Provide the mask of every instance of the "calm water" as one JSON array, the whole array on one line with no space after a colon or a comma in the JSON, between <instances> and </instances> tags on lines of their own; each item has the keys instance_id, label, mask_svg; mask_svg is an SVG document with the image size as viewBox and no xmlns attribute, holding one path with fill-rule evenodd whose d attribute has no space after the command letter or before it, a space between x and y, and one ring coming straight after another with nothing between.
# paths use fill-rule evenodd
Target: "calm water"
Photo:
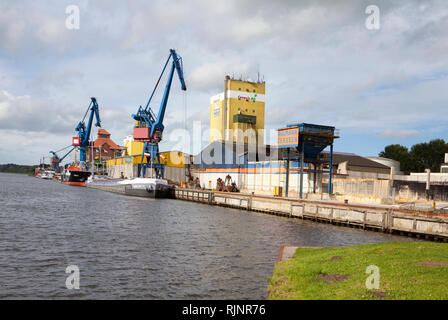
<instances>
[{"instance_id":1,"label":"calm water","mask_svg":"<svg viewBox=\"0 0 448 320\"><path fill-rule=\"evenodd\" d=\"M27 176L0 174L0 298L87 298L94 299L117 298L176 299L266 299L267 277L271 276L280 245L284 244L310 246L337 246L388 241L402 241L406 239L395 236L267 215L176 200L158 200L128 197L104 192L99 190L68 186ZM67 275L65 271L68 265L77 265L80 270L80 290L68 290L65 285Z\"/></svg>"}]
</instances>

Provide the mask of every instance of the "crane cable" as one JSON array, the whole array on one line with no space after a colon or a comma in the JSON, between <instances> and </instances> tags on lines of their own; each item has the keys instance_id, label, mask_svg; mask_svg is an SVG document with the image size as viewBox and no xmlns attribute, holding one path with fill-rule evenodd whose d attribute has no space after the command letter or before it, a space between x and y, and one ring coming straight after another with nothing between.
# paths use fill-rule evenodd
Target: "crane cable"
<instances>
[{"instance_id":1,"label":"crane cable","mask_svg":"<svg viewBox=\"0 0 448 320\"><path fill-rule=\"evenodd\" d=\"M68 148L72 146L73 145L69 145L65 147L54 152L55 153L57 153Z\"/></svg>"},{"instance_id":2,"label":"crane cable","mask_svg":"<svg viewBox=\"0 0 448 320\"><path fill-rule=\"evenodd\" d=\"M160 75L158 79L151 95L146 105L145 110L146 112L147 110L149 105L155 92L162 77L169 61L171 57L171 53L168 58Z\"/></svg>"},{"instance_id":3,"label":"crane cable","mask_svg":"<svg viewBox=\"0 0 448 320\"><path fill-rule=\"evenodd\" d=\"M84 116L82 120L83 123L85 119L92 104L92 101L91 101L88 107Z\"/></svg>"},{"instance_id":4,"label":"crane cable","mask_svg":"<svg viewBox=\"0 0 448 320\"><path fill-rule=\"evenodd\" d=\"M189 151L189 146L187 146L187 91L184 91L183 97L184 115L184 135L183 152L187 152L188 149Z\"/></svg>"}]
</instances>

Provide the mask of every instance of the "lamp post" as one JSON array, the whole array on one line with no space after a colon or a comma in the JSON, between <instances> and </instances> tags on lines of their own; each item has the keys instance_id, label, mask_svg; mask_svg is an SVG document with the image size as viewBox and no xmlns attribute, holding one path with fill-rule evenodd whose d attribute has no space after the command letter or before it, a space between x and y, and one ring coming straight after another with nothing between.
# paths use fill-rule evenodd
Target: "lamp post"
<instances>
[{"instance_id":1,"label":"lamp post","mask_svg":"<svg viewBox=\"0 0 448 320\"><path fill-rule=\"evenodd\" d=\"M100 160L98 165L100 165L102 162L102 158L101 151L102 147L100 144L99 148L100 156L99 155L99 160Z\"/></svg>"},{"instance_id":2,"label":"lamp post","mask_svg":"<svg viewBox=\"0 0 448 320\"><path fill-rule=\"evenodd\" d=\"M94 174L94 143L95 142L91 141L91 159L92 157L91 161L92 167L91 169L92 173L91 171L92 178L93 180Z\"/></svg>"}]
</instances>

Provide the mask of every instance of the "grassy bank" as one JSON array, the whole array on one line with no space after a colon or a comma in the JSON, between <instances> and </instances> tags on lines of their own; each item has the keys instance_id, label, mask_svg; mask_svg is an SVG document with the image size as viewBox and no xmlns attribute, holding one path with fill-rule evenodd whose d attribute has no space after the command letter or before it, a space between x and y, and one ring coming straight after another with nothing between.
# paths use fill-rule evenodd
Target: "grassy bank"
<instances>
[{"instance_id":1,"label":"grassy bank","mask_svg":"<svg viewBox=\"0 0 448 320\"><path fill-rule=\"evenodd\" d=\"M279 263L275 266L273 277L269 278L268 299L418 299L448 299L448 244L428 242L401 242L329 248L299 248L291 259ZM366 272L366 268L371 265L378 266L380 275L379 288L370 290L366 288L366 279L370 276Z\"/></svg>"}]
</instances>

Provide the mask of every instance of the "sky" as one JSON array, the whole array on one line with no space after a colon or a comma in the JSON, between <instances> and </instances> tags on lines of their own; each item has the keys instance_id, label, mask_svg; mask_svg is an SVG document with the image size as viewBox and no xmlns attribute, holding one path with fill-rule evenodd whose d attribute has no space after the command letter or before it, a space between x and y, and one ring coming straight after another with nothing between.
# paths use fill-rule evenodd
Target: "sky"
<instances>
[{"instance_id":1,"label":"sky","mask_svg":"<svg viewBox=\"0 0 448 320\"><path fill-rule=\"evenodd\" d=\"M437 138L447 139L448 65L448 6L445 1L354 1L297 1L235 0L154 1L70 0L14 1L0 0L0 163L37 164L43 156L50 157L49 151L60 149L70 144L76 126L83 116L93 96L98 100L102 127L110 132L114 141L122 146L124 137L132 133L133 122L131 115L141 105L145 105L168 56L170 48L174 48L183 59L187 91L181 91L178 79L174 78L166 113L164 137L160 147L162 151L174 149L196 153L208 144L209 98L223 91L224 75L256 79L259 73L266 82L266 130L273 130L291 123L303 122L335 126L341 135L335 144L335 151L356 153L365 156L375 156L389 144L401 144L407 146ZM67 28L66 21L72 14L65 11L70 4L79 7L79 29ZM379 10L377 29L367 28L366 21L372 22L372 11L365 9L374 4ZM163 89L159 90L151 106L157 111ZM275 143L268 133L266 142ZM159 89L164 88L165 76Z\"/></svg>"}]
</instances>

